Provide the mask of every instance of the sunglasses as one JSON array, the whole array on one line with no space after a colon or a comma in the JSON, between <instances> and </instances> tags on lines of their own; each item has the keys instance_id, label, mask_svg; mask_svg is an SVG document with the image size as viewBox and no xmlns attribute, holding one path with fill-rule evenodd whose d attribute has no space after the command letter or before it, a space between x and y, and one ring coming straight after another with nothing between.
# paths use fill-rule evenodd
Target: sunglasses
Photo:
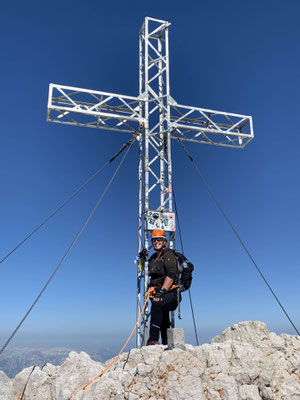
<instances>
[{"instance_id":1,"label":"sunglasses","mask_svg":"<svg viewBox=\"0 0 300 400\"><path fill-rule=\"evenodd\" d=\"M153 243L157 241L160 242L164 240L165 239L151 239L152 244Z\"/></svg>"}]
</instances>

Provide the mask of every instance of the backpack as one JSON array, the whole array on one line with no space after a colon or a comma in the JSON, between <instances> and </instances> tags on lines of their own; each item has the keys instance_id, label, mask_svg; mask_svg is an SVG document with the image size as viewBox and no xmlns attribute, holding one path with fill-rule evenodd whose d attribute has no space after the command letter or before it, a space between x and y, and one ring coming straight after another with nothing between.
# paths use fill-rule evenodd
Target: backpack
<instances>
[{"instance_id":1,"label":"backpack","mask_svg":"<svg viewBox=\"0 0 300 400\"><path fill-rule=\"evenodd\" d=\"M192 281L192 273L194 269L194 267L192 263L181 253L175 250L172 250L172 251L176 257L178 270L177 283L179 286L179 292L182 292L187 290L191 287Z\"/></svg>"}]
</instances>

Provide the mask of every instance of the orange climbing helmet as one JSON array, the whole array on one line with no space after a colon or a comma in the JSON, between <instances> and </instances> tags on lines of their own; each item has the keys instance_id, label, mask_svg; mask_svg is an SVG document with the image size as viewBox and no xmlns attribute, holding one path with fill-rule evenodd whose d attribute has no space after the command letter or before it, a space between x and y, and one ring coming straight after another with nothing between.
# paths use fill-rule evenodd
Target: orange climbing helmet
<instances>
[{"instance_id":1,"label":"orange climbing helmet","mask_svg":"<svg viewBox=\"0 0 300 400\"><path fill-rule=\"evenodd\" d=\"M152 233L151 237L151 241L155 240L156 239L162 239L167 241L167 238L165 234L164 230L160 229L155 229Z\"/></svg>"}]
</instances>

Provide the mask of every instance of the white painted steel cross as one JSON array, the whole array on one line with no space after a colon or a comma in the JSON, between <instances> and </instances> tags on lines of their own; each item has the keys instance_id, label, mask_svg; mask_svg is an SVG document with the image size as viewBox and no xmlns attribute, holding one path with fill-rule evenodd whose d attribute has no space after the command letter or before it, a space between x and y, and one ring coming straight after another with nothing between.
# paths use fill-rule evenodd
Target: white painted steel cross
<instances>
[{"instance_id":1,"label":"white painted steel cross","mask_svg":"<svg viewBox=\"0 0 300 400\"><path fill-rule=\"evenodd\" d=\"M253 139L252 117L248 116L182 105L177 103L170 95L169 76L169 59L168 32L169 22L152 18L146 17L139 34L139 96L136 97L66 86L50 84L49 91L47 121L78 126L126 132L136 135L139 143L139 206L138 253L144 248L149 248L149 233L157 227L162 227L168 234L170 247L174 247L175 223L172 201L172 182L171 139L179 138L184 141L231 147L242 148ZM142 296L146 296L148 280L148 266L147 261L143 268L137 267L137 316L140 312ZM145 344L148 337L148 308L143 319L139 324L137 330L137 347Z\"/></svg>"}]
</instances>

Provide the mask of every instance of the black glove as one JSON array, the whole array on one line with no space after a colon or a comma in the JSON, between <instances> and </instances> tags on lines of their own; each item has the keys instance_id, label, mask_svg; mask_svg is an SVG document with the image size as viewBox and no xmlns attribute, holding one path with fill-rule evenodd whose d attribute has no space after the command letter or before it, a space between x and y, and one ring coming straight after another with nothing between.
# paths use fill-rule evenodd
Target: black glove
<instances>
[{"instance_id":1,"label":"black glove","mask_svg":"<svg viewBox=\"0 0 300 400\"><path fill-rule=\"evenodd\" d=\"M162 300L167 291L167 290L162 288L160 289L155 293L154 298L158 300Z\"/></svg>"},{"instance_id":2,"label":"black glove","mask_svg":"<svg viewBox=\"0 0 300 400\"><path fill-rule=\"evenodd\" d=\"M149 251L150 250L144 249L139 253L140 260L142 258L146 259L148 255Z\"/></svg>"}]
</instances>

